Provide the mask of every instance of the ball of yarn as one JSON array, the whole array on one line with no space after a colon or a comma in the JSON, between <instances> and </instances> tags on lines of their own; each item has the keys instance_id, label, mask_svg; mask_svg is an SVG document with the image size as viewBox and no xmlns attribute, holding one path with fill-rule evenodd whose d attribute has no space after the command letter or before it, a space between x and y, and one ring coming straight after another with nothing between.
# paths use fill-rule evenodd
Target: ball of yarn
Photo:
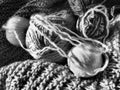
<instances>
[{"instance_id":1,"label":"ball of yarn","mask_svg":"<svg viewBox=\"0 0 120 90\"><path fill-rule=\"evenodd\" d=\"M101 5L98 5L94 7L89 9L83 16L78 18L77 24L77 28L79 32L81 32L84 37L86 38L90 38L98 40L102 42L105 42L105 40L109 33L108 24L109 26L109 20L107 14L107 8L105 6Z\"/></svg>"},{"instance_id":2,"label":"ball of yarn","mask_svg":"<svg viewBox=\"0 0 120 90\"><path fill-rule=\"evenodd\" d=\"M26 41L25 40L26 44L27 49L26 49L23 47L26 50L36 59L38 59L42 57L43 55L44 54L50 50L54 52L54 51L57 52L57 56L59 52L59 55L60 53L59 58L61 57L65 57L66 55L66 51L69 47L68 42L64 40L64 37L63 39L62 34L65 34L61 31L66 31L63 29L69 28L73 28L73 27L75 23L74 18L71 13L67 10L61 10L61 11L53 13L49 15L39 13L37 14L32 15L30 21L30 25L28 29L26 35L26 39L25 37ZM60 28L61 27L63 28Z\"/></svg>"},{"instance_id":3,"label":"ball of yarn","mask_svg":"<svg viewBox=\"0 0 120 90\"><path fill-rule=\"evenodd\" d=\"M99 72L102 71L107 67L108 63L108 58L105 54L105 58L103 60L102 53L98 51L95 47L89 45L83 44L81 44L75 47L69 52L68 57L68 65L70 69L75 75L75 76L80 77L90 77L95 75Z\"/></svg>"},{"instance_id":4,"label":"ball of yarn","mask_svg":"<svg viewBox=\"0 0 120 90\"><path fill-rule=\"evenodd\" d=\"M27 29L29 25L29 20L26 19L18 16L14 16L10 18L5 25L4 24L2 28L6 30L6 39L12 44L16 46L20 46L20 44L17 38L18 37L21 42L21 43L25 45L25 34Z\"/></svg>"}]
</instances>

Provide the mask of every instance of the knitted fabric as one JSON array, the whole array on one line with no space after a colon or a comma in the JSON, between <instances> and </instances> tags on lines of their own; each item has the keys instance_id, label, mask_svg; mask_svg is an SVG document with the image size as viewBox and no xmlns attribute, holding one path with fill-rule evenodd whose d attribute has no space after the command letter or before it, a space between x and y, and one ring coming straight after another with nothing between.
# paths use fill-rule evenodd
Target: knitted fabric
<instances>
[{"instance_id":1,"label":"knitted fabric","mask_svg":"<svg viewBox=\"0 0 120 90\"><path fill-rule=\"evenodd\" d=\"M44 62L47 60L28 60L27 59L33 58L30 55L21 48L20 47L16 47L12 45L6 40L5 35L5 31L0 31L0 82L0 90L37 90L35 89L42 90L119 90L120 88L120 79L119 81L120 75L120 52L119 48L120 44L120 32L117 32L117 35L112 36L112 39L109 39L107 43L110 46L111 50L109 54L110 62L108 66L105 71L100 73L96 76L89 78L76 78L69 70L67 66L64 66L53 63L48 62ZM0 28L11 16L16 15L18 15L29 19L31 15L32 14L40 12L45 12L43 13L49 14L56 11L53 10L58 10L62 8L56 8L61 3L63 3L67 0L0 0ZM110 0L108 1L112 1L114 0ZM65 5L66 7L69 5ZM24 60L28 61L22 61ZM12 64L9 63L14 63Z\"/></svg>"},{"instance_id":2,"label":"knitted fabric","mask_svg":"<svg viewBox=\"0 0 120 90\"><path fill-rule=\"evenodd\" d=\"M120 74L120 70L119 72L120 66L119 61L112 61L104 72L100 73L96 76L92 78L86 78L88 79L82 78L76 78L69 70L67 66L58 65L54 63L46 62L44 62L44 60L27 60L23 62L16 62L7 66L2 67L0 70L0 90L119 90L120 88L119 82Z\"/></svg>"},{"instance_id":3,"label":"knitted fabric","mask_svg":"<svg viewBox=\"0 0 120 90\"><path fill-rule=\"evenodd\" d=\"M81 81L77 81L77 79L70 73L69 69L65 66L59 66L56 64L47 62L39 61L32 61L28 60L24 62L20 62L14 63L8 66L1 68L0 73L1 73L0 82L1 82L0 87L1 90L37 90L66 90L71 88L72 89L76 89L80 90L79 83Z\"/></svg>"}]
</instances>

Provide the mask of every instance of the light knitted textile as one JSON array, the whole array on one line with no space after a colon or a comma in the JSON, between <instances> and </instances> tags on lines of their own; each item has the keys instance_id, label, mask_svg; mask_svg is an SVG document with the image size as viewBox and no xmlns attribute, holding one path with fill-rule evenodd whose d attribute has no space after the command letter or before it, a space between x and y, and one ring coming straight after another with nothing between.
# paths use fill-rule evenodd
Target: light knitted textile
<instances>
[{"instance_id":1,"label":"light knitted textile","mask_svg":"<svg viewBox=\"0 0 120 90\"><path fill-rule=\"evenodd\" d=\"M0 68L0 90L119 90L120 88L120 62L118 61L112 61L109 65L107 69L103 72L98 74L98 75L91 78L86 78L88 79L82 78L76 78L69 70L67 66L58 65L54 63L46 62L44 62L44 60L27 60L23 62L16 62L7 66Z\"/></svg>"},{"instance_id":2,"label":"light knitted textile","mask_svg":"<svg viewBox=\"0 0 120 90\"><path fill-rule=\"evenodd\" d=\"M39 61L38 60L34 61L26 60L28 61L21 62L17 62L12 64L8 66L6 66L0 69L0 90L81 90L82 87L81 80L77 79L72 75L67 66L60 66L54 63ZM87 86L87 83L91 83L89 82L86 83Z\"/></svg>"}]
</instances>

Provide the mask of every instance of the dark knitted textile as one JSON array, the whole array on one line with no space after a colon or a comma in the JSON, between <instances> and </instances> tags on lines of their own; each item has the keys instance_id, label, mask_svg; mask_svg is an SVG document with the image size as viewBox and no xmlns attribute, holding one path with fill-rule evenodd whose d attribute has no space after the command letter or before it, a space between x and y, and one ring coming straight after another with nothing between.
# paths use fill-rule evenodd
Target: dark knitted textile
<instances>
[{"instance_id":1,"label":"dark knitted textile","mask_svg":"<svg viewBox=\"0 0 120 90\"><path fill-rule=\"evenodd\" d=\"M90 78L77 78L70 72L68 67L49 62L45 62L45 60L33 60L31 56L24 50L20 47L17 47L10 44L6 39L5 35L5 31L0 30L0 35L0 84L0 90L120 90L120 62L120 48L119 50L120 42L120 31L119 31L115 33L110 33L114 36L110 36L107 42L107 43L111 49L110 53L109 54L110 62L108 66L104 72L102 72L95 76ZM25 18L29 19L32 14L40 12L40 13L44 13L49 14L60 10L64 8L69 8L69 6L67 2L67 0L0 0L0 27L12 16L14 15L18 15Z\"/></svg>"}]
</instances>

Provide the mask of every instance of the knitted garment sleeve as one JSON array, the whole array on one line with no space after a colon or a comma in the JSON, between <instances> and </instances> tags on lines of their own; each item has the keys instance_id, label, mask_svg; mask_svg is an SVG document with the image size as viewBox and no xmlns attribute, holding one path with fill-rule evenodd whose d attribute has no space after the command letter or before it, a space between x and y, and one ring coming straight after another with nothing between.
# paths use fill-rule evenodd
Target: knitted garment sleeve
<instances>
[{"instance_id":1,"label":"knitted garment sleeve","mask_svg":"<svg viewBox=\"0 0 120 90\"><path fill-rule=\"evenodd\" d=\"M38 12L42 13L40 12L49 13L50 13L51 9L52 11L51 7L55 4L58 5L58 3L63 3L63 1L65 2L66 0L50 0L52 1L46 0L0 0L0 28L1 26L1 25L5 23L8 19L9 18L15 14L16 15L22 16L25 17L30 17L32 13L33 14Z\"/></svg>"},{"instance_id":2,"label":"knitted garment sleeve","mask_svg":"<svg viewBox=\"0 0 120 90\"><path fill-rule=\"evenodd\" d=\"M45 62L41 60L27 60L23 62L16 62L7 66L0 68L0 90L119 90L120 88L119 82L120 80L120 73L119 68L120 70L120 66L119 62L114 62L110 63L108 68L102 73L100 73L92 78L86 78L88 79L82 78L76 78L69 70L67 66L58 65L54 63L46 62Z\"/></svg>"},{"instance_id":3,"label":"knitted garment sleeve","mask_svg":"<svg viewBox=\"0 0 120 90\"><path fill-rule=\"evenodd\" d=\"M44 13L49 14L55 12L63 7L60 6L63 6L61 5L67 1L65 0L50 0L52 1L46 0L32 0L30 1L19 9L15 14L15 15L19 15L19 16L27 18L30 18L31 15L37 13Z\"/></svg>"},{"instance_id":4,"label":"knitted garment sleeve","mask_svg":"<svg viewBox=\"0 0 120 90\"><path fill-rule=\"evenodd\" d=\"M34 89L41 90L73 90L78 89L76 90L81 90L80 84L80 80L75 78L71 73L68 68L67 66L58 66L58 65L54 63L44 62L40 60L38 61L34 61L26 60L28 61L14 63L10 65L4 67L0 69L0 89L3 90L36 90Z\"/></svg>"}]
</instances>

